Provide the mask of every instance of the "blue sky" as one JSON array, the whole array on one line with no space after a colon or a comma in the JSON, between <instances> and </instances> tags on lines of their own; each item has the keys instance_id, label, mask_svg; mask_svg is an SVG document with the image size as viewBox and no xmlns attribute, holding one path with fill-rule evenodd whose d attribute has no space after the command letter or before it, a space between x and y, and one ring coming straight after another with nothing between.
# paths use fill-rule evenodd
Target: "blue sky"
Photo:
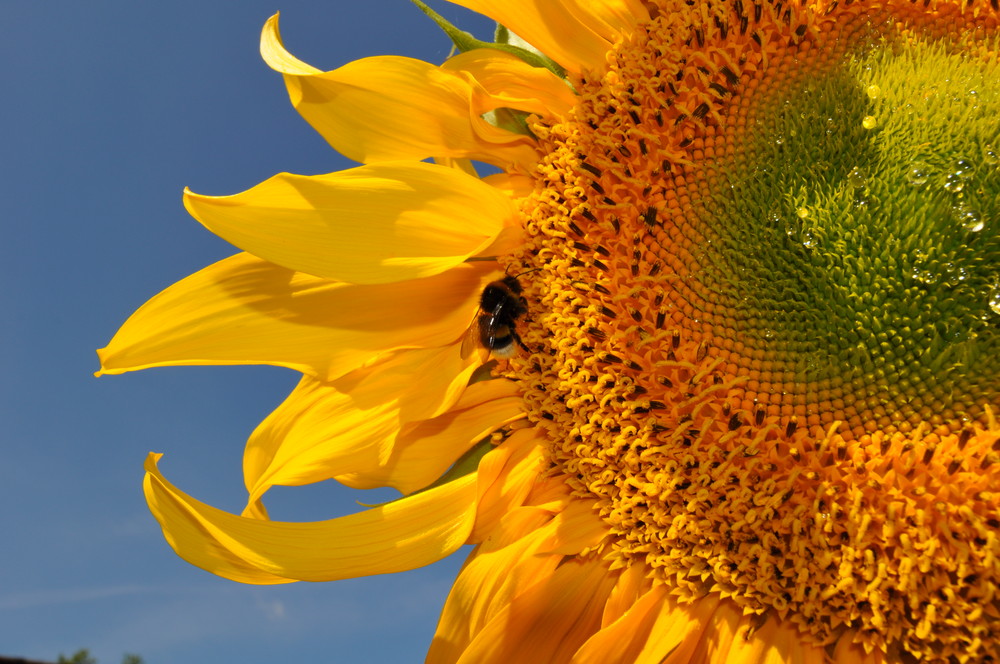
<instances>
[{"instance_id":1,"label":"blue sky","mask_svg":"<svg viewBox=\"0 0 1000 664\"><path fill-rule=\"evenodd\" d=\"M151 664L171 662L421 662L446 593L462 560L460 555L407 574L330 583L261 587L237 585L192 567L172 554L146 507L141 493L142 461L149 450L166 453L160 467L180 488L207 502L232 511L242 507L241 455L246 436L296 383L292 371L265 367L170 368L96 379L96 354L130 313L166 285L236 251L188 218L181 204L182 188L219 196L245 190L281 170L314 175L350 167L290 108L281 78L262 63L257 50L260 27L278 9L285 43L299 58L326 70L365 56L389 52L440 63L450 47L436 27L405 0L174 2L7 0L0 30L3 148L0 156L3 238L0 244L2 357L0 468L0 654L51 660L85 647L104 664L117 664L124 652L139 653ZM356 511L355 499L373 503L379 498L326 485L275 490L268 504L274 519L318 520ZM439 1L435 8L482 37L490 36L489 22Z\"/></svg>"}]
</instances>

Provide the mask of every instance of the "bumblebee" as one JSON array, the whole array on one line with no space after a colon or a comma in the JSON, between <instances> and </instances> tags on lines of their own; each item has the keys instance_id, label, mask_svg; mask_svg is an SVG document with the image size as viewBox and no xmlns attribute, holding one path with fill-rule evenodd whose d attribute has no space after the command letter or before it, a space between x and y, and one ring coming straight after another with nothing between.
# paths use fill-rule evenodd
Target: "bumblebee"
<instances>
[{"instance_id":1,"label":"bumblebee","mask_svg":"<svg viewBox=\"0 0 1000 664\"><path fill-rule=\"evenodd\" d=\"M489 283L484 289L480 298L480 311L472 325L468 337L474 337L477 345L491 354L501 358L510 358L516 351L515 346L519 346L525 350L530 352L517 333L516 322L527 313L527 303L521 294L523 289L516 277L509 275L501 279Z\"/></svg>"}]
</instances>

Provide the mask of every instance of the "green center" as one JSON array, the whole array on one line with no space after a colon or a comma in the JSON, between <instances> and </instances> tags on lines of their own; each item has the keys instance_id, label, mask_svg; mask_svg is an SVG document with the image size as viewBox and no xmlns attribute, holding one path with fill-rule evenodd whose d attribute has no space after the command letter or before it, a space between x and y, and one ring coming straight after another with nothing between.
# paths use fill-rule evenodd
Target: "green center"
<instances>
[{"instance_id":1,"label":"green center","mask_svg":"<svg viewBox=\"0 0 1000 664\"><path fill-rule=\"evenodd\" d=\"M721 161L712 199L702 202L699 216L708 229L697 289L729 312L719 336L735 336L768 363L773 384L807 384L806 402L846 400L847 416L875 410L896 423L981 418L984 404L997 402L1000 361L1000 144L1000 68L931 42L918 42L899 49L873 48L835 72L804 71L802 77L747 96L745 140L732 157Z\"/></svg>"}]
</instances>

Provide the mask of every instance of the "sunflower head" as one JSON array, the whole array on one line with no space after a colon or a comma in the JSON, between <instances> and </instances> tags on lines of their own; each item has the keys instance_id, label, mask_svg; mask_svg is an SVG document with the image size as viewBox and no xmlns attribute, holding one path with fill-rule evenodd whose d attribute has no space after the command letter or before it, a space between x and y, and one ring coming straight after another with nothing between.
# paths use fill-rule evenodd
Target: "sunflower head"
<instances>
[{"instance_id":1,"label":"sunflower head","mask_svg":"<svg viewBox=\"0 0 1000 664\"><path fill-rule=\"evenodd\" d=\"M518 364L512 375L523 384L537 425L549 432L553 461L579 498L594 501L609 530L599 547L617 566L644 565L686 603L717 592L753 614L780 616L824 646L851 629L866 647L920 653L966 653L994 629L982 617L996 586L996 406L1000 392L1000 316L995 309L1000 261L1000 173L995 150L1000 97L996 36L985 36L982 18L943 4L930 14L907 3L816 7L760 3L698 9L663 2L657 17L610 49L606 70L584 73L576 84L581 99L568 120L531 126L546 149L534 193L523 202L530 238L516 269L545 266L530 295L544 313L529 339L545 349Z\"/></svg>"},{"instance_id":2,"label":"sunflower head","mask_svg":"<svg viewBox=\"0 0 1000 664\"><path fill-rule=\"evenodd\" d=\"M102 355L106 372L179 362L269 362L303 370L303 383L249 440L244 467L250 497L243 517L219 513L176 490L149 461L146 496L175 548L190 561L230 578L262 584L393 571L430 562L466 543L477 544L446 605L428 662L994 661L1000 658L1000 127L1000 12L995 1L647 1L462 1L509 27L496 45L477 41L436 18L464 51L438 67L403 58L371 58L321 73L285 52L272 20L262 39L265 59L284 75L293 103L335 148L367 165L324 177L280 175L240 195L217 198L188 194L187 206L203 224L248 251L170 289L139 311ZM360 488L395 486L405 498L346 519L310 525L269 522L261 499L270 486L332 479ZM479 179L471 162L491 163L502 172Z\"/></svg>"}]
</instances>

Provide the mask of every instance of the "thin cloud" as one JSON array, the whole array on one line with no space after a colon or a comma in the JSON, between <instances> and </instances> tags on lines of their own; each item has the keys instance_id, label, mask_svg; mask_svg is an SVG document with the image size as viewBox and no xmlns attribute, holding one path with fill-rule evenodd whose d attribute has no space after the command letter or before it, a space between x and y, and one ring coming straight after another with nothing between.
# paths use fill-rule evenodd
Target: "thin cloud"
<instances>
[{"instance_id":1,"label":"thin cloud","mask_svg":"<svg viewBox=\"0 0 1000 664\"><path fill-rule=\"evenodd\" d=\"M121 585L117 586L86 588L62 588L0 595L0 610L18 610L36 607L62 605L130 595L144 594L157 591L149 586L133 585Z\"/></svg>"}]
</instances>

